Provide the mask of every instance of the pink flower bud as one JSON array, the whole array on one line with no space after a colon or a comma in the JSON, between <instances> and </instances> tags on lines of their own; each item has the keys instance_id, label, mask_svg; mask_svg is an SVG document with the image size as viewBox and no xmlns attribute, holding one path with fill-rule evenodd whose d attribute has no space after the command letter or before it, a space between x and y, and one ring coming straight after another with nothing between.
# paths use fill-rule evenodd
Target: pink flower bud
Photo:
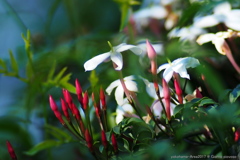
<instances>
[{"instance_id":1,"label":"pink flower bud","mask_svg":"<svg viewBox=\"0 0 240 160\"><path fill-rule=\"evenodd\" d=\"M12 160L17 160L17 157L13 148L10 142L8 141L6 141L7 148L10 156Z\"/></svg>"},{"instance_id":2,"label":"pink flower bud","mask_svg":"<svg viewBox=\"0 0 240 160\"><path fill-rule=\"evenodd\" d=\"M104 130L102 130L101 133L102 145L103 143L104 148L107 148L107 143L108 145L106 135Z\"/></svg>"},{"instance_id":3,"label":"pink flower bud","mask_svg":"<svg viewBox=\"0 0 240 160\"><path fill-rule=\"evenodd\" d=\"M88 107L89 97L88 98L88 94L87 90L84 94L83 99L83 107L84 111L86 111Z\"/></svg>"},{"instance_id":4,"label":"pink flower bud","mask_svg":"<svg viewBox=\"0 0 240 160\"><path fill-rule=\"evenodd\" d=\"M178 97L178 100L180 104L183 104L182 91L181 87L180 86L179 81L176 79L174 79L174 85L176 93Z\"/></svg>"},{"instance_id":5,"label":"pink flower bud","mask_svg":"<svg viewBox=\"0 0 240 160\"><path fill-rule=\"evenodd\" d=\"M64 89L62 90L64 98L68 105L68 106L73 113L72 106L72 102L73 104L72 98L68 90Z\"/></svg>"},{"instance_id":6,"label":"pink flower bud","mask_svg":"<svg viewBox=\"0 0 240 160\"><path fill-rule=\"evenodd\" d=\"M100 103L96 101L94 94L93 92L92 95L92 99L93 103L96 113L97 117L100 117L100 111L101 111L100 107Z\"/></svg>"},{"instance_id":7,"label":"pink flower bud","mask_svg":"<svg viewBox=\"0 0 240 160\"><path fill-rule=\"evenodd\" d=\"M50 106L55 115L63 126L65 123L63 119L62 118L61 114L58 109L58 107L56 103L50 94L49 98Z\"/></svg>"},{"instance_id":8,"label":"pink flower bud","mask_svg":"<svg viewBox=\"0 0 240 160\"><path fill-rule=\"evenodd\" d=\"M153 47L149 41L147 39L146 41L147 51L149 59L151 60L157 57L155 56L157 55Z\"/></svg>"},{"instance_id":9,"label":"pink flower bud","mask_svg":"<svg viewBox=\"0 0 240 160\"><path fill-rule=\"evenodd\" d=\"M101 88L100 89L100 98L103 110L106 110L106 102L104 90Z\"/></svg>"},{"instance_id":10,"label":"pink flower bud","mask_svg":"<svg viewBox=\"0 0 240 160\"><path fill-rule=\"evenodd\" d=\"M70 117L68 112L68 108L66 103L61 97L61 102L62 110L63 112L65 117L67 118L68 122L70 122Z\"/></svg>"},{"instance_id":11,"label":"pink flower bud","mask_svg":"<svg viewBox=\"0 0 240 160\"><path fill-rule=\"evenodd\" d=\"M85 132L84 136L85 134L85 139L88 147L91 152L93 152L93 141L91 136L88 130L86 128Z\"/></svg>"},{"instance_id":12,"label":"pink flower bud","mask_svg":"<svg viewBox=\"0 0 240 160\"><path fill-rule=\"evenodd\" d=\"M79 101L81 105L83 105L83 101L82 90L81 86L77 78L75 81L76 91L78 99L78 101Z\"/></svg>"},{"instance_id":13,"label":"pink flower bud","mask_svg":"<svg viewBox=\"0 0 240 160\"><path fill-rule=\"evenodd\" d=\"M118 146L115 135L113 134L115 133L112 133L111 138L113 148L115 153L119 152L118 151Z\"/></svg>"},{"instance_id":14,"label":"pink flower bud","mask_svg":"<svg viewBox=\"0 0 240 160\"><path fill-rule=\"evenodd\" d=\"M165 101L166 114L168 115L166 115L169 121L171 119L170 104L170 99L171 97L169 88L167 83L165 79L164 78L162 79L163 93Z\"/></svg>"}]
</instances>

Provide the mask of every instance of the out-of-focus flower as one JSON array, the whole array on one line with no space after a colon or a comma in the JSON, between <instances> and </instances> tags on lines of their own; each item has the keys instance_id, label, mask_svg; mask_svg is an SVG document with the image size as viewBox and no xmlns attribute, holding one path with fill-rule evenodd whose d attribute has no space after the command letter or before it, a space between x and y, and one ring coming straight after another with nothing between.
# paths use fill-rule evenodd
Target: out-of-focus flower
<instances>
[{"instance_id":1,"label":"out-of-focus flower","mask_svg":"<svg viewBox=\"0 0 240 160\"><path fill-rule=\"evenodd\" d=\"M157 55L163 55L164 54L163 51L163 44L159 43L154 43L156 44L152 44L152 46L156 52ZM140 42L137 46L142 49L142 52L141 56L145 56L147 53L147 46L145 45L148 45L144 42Z\"/></svg>"},{"instance_id":2,"label":"out-of-focus flower","mask_svg":"<svg viewBox=\"0 0 240 160\"><path fill-rule=\"evenodd\" d=\"M130 44L123 43L117 46L113 47L112 48L110 43L109 43L111 50L109 52L101 54L92 58L84 63L84 65L85 71L89 71L93 70L101 63L109 59L110 58L112 62L116 64L118 66L114 69L117 70L121 70L123 66L123 61L122 57L121 52L128 50L130 50L137 55L140 55L142 51L141 50L139 47L132 45L128 45Z\"/></svg>"},{"instance_id":3,"label":"out-of-focus flower","mask_svg":"<svg viewBox=\"0 0 240 160\"><path fill-rule=\"evenodd\" d=\"M125 117L129 117L134 114L134 110L132 106L127 102L127 99L124 100L125 102L126 103L121 106L118 106L116 110L116 122L117 124L121 122L124 118Z\"/></svg>"},{"instance_id":4,"label":"out-of-focus flower","mask_svg":"<svg viewBox=\"0 0 240 160\"><path fill-rule=\"evenodd\" d=\"M150 97L156 100L157 98L158 100L158 97L156 93L155 86L154 88L154 83L150 82L146 79L142 78L146 86L146 91ZM160 97L163 97L162 87L159 85L158 86L160 93Z\"/></svg>"},{"instance_id":5,"label":"out-of-focus flower","mask_svg":"<svg viewBox=\"0 0 240 160\"><path fill-rule=\"evenodd\" d=\"M198 60L196 58L190 57L187 57L183 58L179 58L170 63L167 63L160 66L157 71L158 73L164 69L166 70L163 73L163 78L168 82L172 77L174 72L178 73L182 78L185 78L190 79L190 77L188 73L187 72L187 68L193 68L199 65L200 64Z\"/></svg>"},{"instance_id":6,"label":"out-of-focus flower","mask_svg":"<svg viewBox=\"0 0 240 160\"><path fill-rule=\"evenodd\" d=\"M167 12L165 8L161 6L157 5L157 6L155 5L147 8L145 8L141 9L133 14L133 18L135 22L136 26L136 29L140 32L142 32L142 29L147 27L148 25L149 27L149 24L152 18L153 19L162 19L166 17L167 16Z\"/></svg>"},{"instance_id":7,"label":"out-of-focus flower","mask_svg":"<svg viewBox=\"0 0 240 160\"><path fill-rule=\"evenodd\" d=\"M225 2L218 5L214 8L213 13L212 15L208 15L203 17L196 17L194 20L194 25L201 28L211 27L216 25L220 23L224 23L227 27L240 31L240 24L239 26L240 20L240 9L235 9L231 10L231 6L230 3L226 2Z\"/></svg>"},{"instance_id":8,"label":"out-of-focus flower","mask_svg":"<svg viewBox=\"0 0 240 160\"><path fill-rule=\"evenodd\" d=\"M208 42L212 42L215 46L217 50L220 54L226 55L226 51L230 51L230 49L228 45L225 40L226 38L239 37L240 35L240 33L235 31L229 30L228 31L220 32L215 33L217 34L210 33L201 35L196 41L199 45L201 45Z\"/></svg>"},{"instance_id":9,"label":"out-of-focus flower","mask_svg":"<svg viewBox=\"0 0 240 160\"><path fill-rule=\"evenodd\" d=\"M178 37L179 37L181 41L187 41L185 40L191 41L196 40L197 37L202 34L206 33L206 31L204 29L197 27L193 25L192 26L180 28L174 28L168 35L169 38Z\"/></svg>"},{"instance_id":10,"label":"out-of-focus flower","mask_svg":"<svg viewBox=\"0 0 240 160\"><path fill-rule=\"evenodd\" d=\"M124 100L124 90L122 86L121 81L119 79L114 81L107 87L106 91L109 96L115 87L116 88L115 93L115 98L118 104L119 105L121 106L123 104ZM132 92L138 92L137 84L134 80L134 76L128 76L123 79L127 89Z\"/></svg>"}]
</instances>

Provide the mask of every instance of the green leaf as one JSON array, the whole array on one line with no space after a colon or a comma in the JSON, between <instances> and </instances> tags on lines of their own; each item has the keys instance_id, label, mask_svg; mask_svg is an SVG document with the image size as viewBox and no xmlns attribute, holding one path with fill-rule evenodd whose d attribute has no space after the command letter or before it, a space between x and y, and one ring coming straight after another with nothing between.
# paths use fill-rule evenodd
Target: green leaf
<instances>
[{"instance_id":1,"label":"green leaf","mask_svg":"<svg viewBox=\"0 0 240 160\"><path fill-rule=\"evenodd\" d=\"M34 155L39 152L46 149L56 147L60 145L61 144L63 144L59 141L51 140L47 140L45 141L44 141L38 144L29 150L30 151L25 152L25 154L30 156Z\"/></svg>"},{"instance_id":2,"label":"green leaf","mask_svg":"<svg viewBox=\"0 0 240 160\"><path fill-rule=\"evenodd\" d=\"M67 133L64 131L56 127L49 125L45 125L45 127L50 134L51 134L56 138L61 141L68 142L73 138L68 134L70 133Z\"/></svg>"},{"instance_id":3,"label":"green leaf","mask_svg":"<svg viewBox=\"0 0 240 160\"><path fill-rule=\"evenodd\" d=\"M89 79L90 82L92 87L94 88L97 84L99 80L96 74L95 70L91 71L91 73Z\"/></svg>"},{"instance_id":4,"label":"green leaf","mask_svg":"<svg viewBox=\"0 0 240 160\"><path fill-rule=\"evenodd\" d=\"M240 85L237 85L237 87L233 89L231 93L229 95L229 99L232 104L234 102L239 98L240 94Z\"/></svg>"},{"instance_id":5,"label":"green leaf","mask_svg":"<svg viewBox=\"0 0 240 160\"><path fill-rule=\"evenodd\" d=\"M56 61L54 61L52 66L50 70L49 71L47 79L48 81L52 80L53 76L55 72L56 66Z\"/></svg>"},{"instance_id":6,"label":"green leaf","mask_svg":"<svg viewBox=\"0 0 240 160\"><path fill-rule=\"evenodd\" d=\"M16 60L13 55L12 51L10 50L9 52L11 64L11 67L14 73L18 74L18 65Z\"/></svg>"},{"instance_id":7,"label":"green leaf","mask_svg":"<svg viewBox=\"0 0 240 160\"><path fill-rule=\"evenodd\" d=\"M63 83L59 86L66 89L70 92L72 93L76 93L76 89L75 86L67 82Z\"/></svg>"},{"instance_id":8,"label":"green leaf","mask_svg":"<svg viewBox=\"0 0 240 160\"><path fill-rule=\"evenodd\" d=\"M130 13L131 13L131 9L129 5L127 4L123 4L121 7L121 18L120 31L122 31L124 29L128 22Z\"/></svg>"},{"instance_id":9,"label":"green leaf","mask_svg":"<svg viewBox=\"0 0 240 160\"><path fill-rule=\"evenodd\" d=\"M54 79L53 81L56 83L60 81L61 78L67 69L67 67L64 67L57 75Z\"/></svg>"},{"instance_id":10,"label":"green leaf","mask_svg":"<svg viewBox=\"0 0 240 160\"><path fill-rule=\"evenodd\" d=\"M205 97L201 99L199 105L200 106L202 106L212 104L218 104L216 102L211 99L210 99L206 97Z\"/></svg>"},{"instance_id":11,"label":"green leaf","mask_svg":"<svg viewBox=\"0 0 240 160\"><path fill-rule=\"evenodd\" d=\"M0 66L4 69L2 70L7 70L7 67L5 62L1 59L0 60Z\"/></svg>"}]
</instances>

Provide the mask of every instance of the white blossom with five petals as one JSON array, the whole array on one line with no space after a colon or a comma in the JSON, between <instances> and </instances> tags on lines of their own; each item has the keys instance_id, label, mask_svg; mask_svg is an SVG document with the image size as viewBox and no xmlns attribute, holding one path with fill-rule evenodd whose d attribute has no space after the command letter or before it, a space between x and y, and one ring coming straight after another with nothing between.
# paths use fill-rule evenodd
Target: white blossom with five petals
<instances>
[{"instance_id":1,"label":"white blossom with five petals","mask_svg":"<svg viewBox=\"0 0 240 160\"><path fill-rule=\"evenodd\" d=\"M165 69L165 71L163 73L163 78L167 81L165 82L169 82L172 77L174 72L178 73L182 78L185 78L190 79L190 77L188 73L187 72L187 68L194 68L200 64L199 62L196 58L190 57L187 57L183 58L179 58L170 63L167 63L160 66L157 70L158 73L163 70Z\"/></svg>"},{"instance_id":2,"label":"white blossom with five petals","mask_svg":"<svg viewBox=\"0 0 240 160\"><path fill-rule=\"evenodd\" d=\"M93 70L101 63L109 59L109 58L118 66L114 69L117 70L121 70L123 66L123 59L121 53L122 52L128 50L130 50L137 55L140 55L142 51L141 50L139 47L133 45L125 44L127 43L123 43L117 46L113 47L112 47L111 51L101 54L92 58L84 63L84 65L85 71L89 71Z\"/></svg>"},{"instance_id":3,"label":"white blossom with five petals","mask_svg":"<svg viewBox=\"0 0 240 160\"><path fill-rule=\"evenodd\" d=\"M119 79L114 81L107 87L106 91L109 96L115 87L116 88L115 93L115 98L117 102L117 104L121 106L122 105L124 104L124 90L122 86L121 81ZM134 76L128 76L123 79L127 89L132 92L138 92L137 84L134 80Z\"/></svg>"}]
</instances>

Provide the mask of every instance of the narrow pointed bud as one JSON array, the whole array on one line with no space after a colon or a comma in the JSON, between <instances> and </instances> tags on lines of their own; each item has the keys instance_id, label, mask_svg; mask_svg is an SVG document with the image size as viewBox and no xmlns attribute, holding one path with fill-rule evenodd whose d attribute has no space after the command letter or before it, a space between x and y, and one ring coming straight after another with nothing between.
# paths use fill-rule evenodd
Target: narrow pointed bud
<instances>
[{"instance_id":1,"label":"narrow pointed bud","mask_svg":"<svg viewBox=\"0 0 240 160\"><path fill-rule=\"evenodd\" d=\"M180 104L184 104L183 103L182 90L179 83L178 79L175 78L174 81L174 85L176 93L178 97L178 100Z\"/></svg>"},{"instance_id":2,"label":"narrow pointed bud","mask_svg":"<svg viewBox=\"0 0 240 160\"><path fill-rule=\"evenodd\" d=\"M63 126L65 123L63 119L62 120L62 116L58 109L58 107L56 103L52 97L50 94L49 99L50 106L55 115Z\"/></svg>"},{"instance_id":3,"label":"narrow pointed bud","mask_svg":"<svg viewBox=\"0 0 240 160\"><path fill-rule=\"evenodd\" d=\"M99 102L97 102L95 98L94 93L92 93L92 99L94 106L97 117L100 118L100 106Z\"/></svg>"},{"instance_id":4,"label":"narrow pointed bud","mask_svg":"<svg viewBox=\"0 0 240 160\"><path fill-rule=\"evenodd\" d=\"M113 148L115 153L119 152L118 151L118 146L116 138L114 134L115 133L112 133L111 138Z\"/></svg>"},{"instance_id":5,"label":"narrow pointed bud","mask_svg":"<svg viewBox=\"0 0 240 160\"><path fill-rule=\"evenodd\" d=\"M72 106L73 110L73 116L76 118L79 125L80 129L82 133L82 135L85 131L85 128L81 117L80 112L75 104L73 102Z\"/></svg>"},{"instance_id":6,"label":"narrow pointed bud","mask_svg":"<svg viewBox=\"0 0 240 160\"><path fill-rule=\"evenodd\" d=\"M149 41L147 40L146 39L147 49L148 56L151 62L151 73L154 75L158 74L157 73L157 68L156 57L157 55L153 47Z\"/></svg>"},{"instance_id":7,"label":"narrow pointed bud","mask_svg":"<svg viewBox=\"0 0 240 160\"><path fill-rule=\"evenodd\" d=\"M146 42L148 56L150 60L155 59L157 55L155 50L152 45L147 39Z\"/></svg>"},{"instance_id":8,"label":"narrow pointed bud","mask_svg":"<svg viewBox=\"0 0 240 160\"><path fill-rule=\"evenodd\" d=\"M82 89L80 84L77 78L75 81L76 91L79 103L83 106L83 102Z\"/></svg>"},{"instance_id":9,"label":"narrow pointed bud","mask_svg":"<svg viewBox=\"0 0 240 160\"><path fill-rule=\"evenodd\" d=\"M87 110L89 101L88 93L87 90L84 94L83 99L83 108L85 112Z\"/></svg>"},{"instance_id":10,"label":"narrow pointed bud","mask_svg":"<svg viewBox=\"0 0 240 160\"><path fill-rule=\"evenodd\" d=\"M68 106L73 113L72 105L73 101L72 102L72 98L68 90L64 89L62 90L64 98L68 105Z\"/></svg>"},{"instance_id":11,"label":"narrow pointed bud","mask_svg":"<svg viewBox=\"0 0 240 160\"><path fill-rule=\"evenodd\" d=\"M102 143L105 149L106 147L107 149L107 143L108 145L106 135L104 130L102 130L101 133L101 137Z\"/></svg>"},{"instance_id":12,"label":"narrow pointed bud","mask_svg":"<svg viewBox=\"0 0 240 160\"><path fill-rule=\"evenodd\" d=\"M170 94L170 90L167 83L165 79L164 78L162 79L163 93L165 101L165 105L166 113L168 115L166 115L169 121L171 118L170 105L170 101L171 95Z\"/></svg>"},{"instance_id":13,"label":"narrow pointed bud","mask_svg":"<svg viewBox=\"0 0 240 160\"><path fill-rule=\"evenodd\" d=\"M106 110L106 100L104 91L101 86L100 91L100 98L102 106L102 109L105 110Z\"/></svg>"},{"instance_id":14,"label":"narrow pointed bud","mask_svg":"<svg viewBox=\"0 0 240 160\"><path fill-rule=\"evenodd\" d=\"M93 152L93 141L91 136L88 130L86 128L85 133L86 134L84 134L87 145L90 151Z\"/></svg>"},{"instance_id":15,"label":"narrow pointed bud","mask_svg":"<svg viewBox=\"0 0 240 160\"><path fill-rule=\"evenodd\" d=\"M17 160L17 157L13 148L10 142L8 141L6 141L7 148L10 156L12 160Z\"/></svg>"},{"instance_id":16,"label":"narrow pointed bud","mask_svg":"<svg viewBox=\"0 0 240 160\"><path fill-rule=\"evenodd\" d=\"M65 100L61 98L61 102L62 110L64 114L64 115L67 119L69 123L70 122L70 118L67 105L65 101L63 101Z\"/></svg>"}]
</instances>

